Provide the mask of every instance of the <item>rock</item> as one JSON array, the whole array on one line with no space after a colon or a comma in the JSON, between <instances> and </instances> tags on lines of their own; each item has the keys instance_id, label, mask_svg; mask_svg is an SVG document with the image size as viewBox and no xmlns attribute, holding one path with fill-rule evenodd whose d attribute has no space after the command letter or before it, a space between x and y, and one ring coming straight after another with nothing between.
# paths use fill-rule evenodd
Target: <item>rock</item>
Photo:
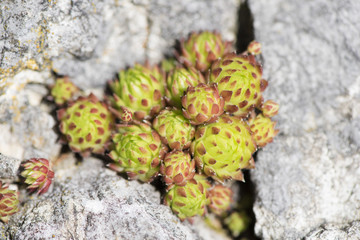
<instances>
[{"instance_id":1,"label":"rock","mask_svg":"<svg viewBox=\"0 0 360 240\"><path fill-rule=\"evenodd\" d=\"M16 89L13 93L10 88L4 95L0 96L0 129L2 136L2 140L0 143L0 152L8 156L23 160L32 157L40 157L47 158L51 160L56 158L62 146L57 142L58 136L54 130L55 126L55 119L48 113L49 107L40 104L41 100L47 93L46 89L43 85L18 84L15 80L12 86Z\"/></svg>"},{"instance_id":2,"label":"rock","mask_svg":"<svg viewBox=\"0 0 360 240\"><path fill-rule=\"evenodd\" d=\"M322 226L317 229L312 231L305 239L308 240L316 240L337 239L360 239L360 223L359 221L355 221L345 225L327 224L324 226Z\"/></svg>"},{"instance_id":3,"label":"rock","mask_svg":"<svg viewBox=\"0 0 360 240\"><path fill-rule=\"evenodd\" d=\"M21 160L16 158L9 157L0 153L0 179L14 179L17 177L17 173L18 169L20 166Z\"/></svg>"},{"instance_id":4,"label":"rock","mask_svg":"<svg viewBox=\"0 0 360 240\"><path fill-rule=\"evenodd\" d=\"M65 0L51 1L34 1L28 0L12 2L6 1L1 1L0 28L5 30L0 33L0 77L7 77L26 68L37 70L48 70L52 67L59 75L69 75L76 84L85 88L104 86L106 81L112 79L119 69L147 59L154 63L162 59L164 53L171 53L176 38L184 37L192 30L216 29L222 32L227 39L234 40L237 9L241 0L220 1L187 0L175 3L163 0L135 0L109 0L98 2L92 2L81 0L74 2ZM5 83L0 81L0 89Z\"/></svg>"},{"instance_id":5,"label":"rock","mask_svg":"<svg viewBox=\"0 0 360 240\"><path fill-rule=\"evenodd\" d=\"M0 148L0 152L8 156L23 160L32 157L43 157L51 160L57 157L61 146L57 143L58 135L54 132L55 122L54 118L50 114L51 109L47 105L42 104L42 100L47 94L47 90L44 84L49 76L47 72L39 72L27 69L19 73L13 77L7 79L8 83L1 94L1 86L0 89L0 129L1 135Z\"/></svg>"},{"instance_id":6,"label":"rock","mask_svg":"<svg viewBox=\"0 0 360 240\"><path fill-rule=\"evenodd\" d=\"M237 0L226 1L226 2L217 0L213 1L196 1L186 0L176 4L170 1L164 0L151 0L149 6L149 14L150 32L147 50L147 58L151 59L154 62L158 62L163 58L163 54L169 55L173 55L173 46L175 45L175 41L188 36L191 31L210 30L216 30L220 32L225 39L233 41L235 36L236 28L237 11L241 1ZM168 21L171 24L163 24Z\"/></svg>"},{"instance_id":7,"label":"rock","mask_svg":"<svg viewBox=\"0 0 360 240\"><path fill-rule=\"evenodd\" d=\"M169 207L160 204L160 194L151 184L142 184L137 181L128 181L116 175L116 173L105 168L100 160L92 158L84 159L82 163L77 166L73 165L75 161L71 154L67 157L64 157L55 169L55 179L53 185L46 194L38 197L34 196L23 200L25 204L18 213L11 218L5 233L15 239L127 239L223 239L223 237L202 224L193 226L187 222L181 223L179 219L172 213Z\"/></svg>"},{"instance_id":8,"label":"rock","mask_svg":"<svg viewBox=\"0 0 360 240\"><path fill-rule=\"evenodd\" d=\"M263 44L264 78L269 80L269 86L265 93L265 99L272 99L280 104L279 115L274 119L278 121L277 128L281 130L274 142L258 153L257 157L256 168L252 173L252 179L256 185L258 194L254 208L256 219L255 233L264 239L300 239L308 235L310 231L328 223L344 225L359 219L360 197L360 137L360 41L358 37L360 26L360 3L355 0L348 0L340 2L323 0L311 1L271 1L262 0L249 2L253 14L256 39Z\"/></svg>"}]
</instances>

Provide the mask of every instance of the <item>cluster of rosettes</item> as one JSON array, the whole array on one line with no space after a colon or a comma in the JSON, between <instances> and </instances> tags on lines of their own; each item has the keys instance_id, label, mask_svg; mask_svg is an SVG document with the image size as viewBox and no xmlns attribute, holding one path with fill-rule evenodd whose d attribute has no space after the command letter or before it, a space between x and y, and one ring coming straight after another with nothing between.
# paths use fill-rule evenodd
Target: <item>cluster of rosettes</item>
<instances>
[{"instance_id":1,"label":"cluster of rosettes","mask_svg":"<svg viewBox=\"0 0 360 240\"><path fill-rule=\"evenodd\" d=\"M19 174L24 178L24 182L28 185L28 189L30 193L37 191L37 195L43 194L47 192L52 182L54 177L54 173L51 168L48 160L43 158L31 158L23 163L22 166L25 169ZM18 212L19 210L19 202L18 197L19 193L17 191L9 189L7 184L5 184L0 181L0 220L7 224L10 216Z\"/></svg>"},{"instance_id":2,"label":"cluster of rosettes","mask_svg":"<svg viewBox=\"0 0 360 240\"><path fill-rule=\"evenodd\" d=\"M59 112L60 130L72 150L86 156L91 153L101 154L107 151L113 163L108 166L117 171L126 173L130 179L135 179L145 182L149 182L159 175L167 186L167 192L163 199L181 219L188 219L196 215L203 215L208 210L219 216L229 209L233 194L229 188L222 185L226 180L244 181L242 169L251 169L255 167L253 155L259 147L264 147L276 137L275 123L270 119L278 112L279 106L271 100L264 102L263 93L268 83L262 77L262 69L255 56L261 52L260 44L254 41L249 46L247 51L241 54L237 54L231 51L231 42L224 41L218 33L206 31L191 34L187 40L181 40L180 49L176 55L176 59L167 60L153 67L148 64L137 64L133 67L120 71L117 79L108 83L113 95L106 97L106 101L100 101L93 95L69 100ZM213 187L208 180L216 183Z\"/></svg>"},{"instance_id":3,"label":"cluster of rosettes","mask_svg":"<svg viewBox=\"0 0 360 240\"><path fill-rule=\"evenodd\" d=\"M160 175L167 187L167 192L164 197L164 202L183 220L198 215L204 215L208 210L220 216L230 208L233 192L222 184L227 180L244 180L241 170L255 168L255 163L252 156L257 149L272 141L277 132L274 128L276 123L269 119L277 113L278 105L271 100L264 103L262 95L268 84L262 77L262 69L255 56L260 53L260 43L252 42L246 52L239 54L231 52L231 43L224 41L218 33L205 31L191 34L187 40L181 40L181 49L176 55L177 60L168 60L161 63L162 68L136 65L136 66L120 72L117 79L110 83L113 94L111 100L112 106L111 110L121 123L112 138L113 147L109 155L114 162L111 168L128 174L129 178L148 182ZM130 119L125 119L124 116L134 116ZM213 187L209 181L216 182Z\"/></svg>"}]
</instances>

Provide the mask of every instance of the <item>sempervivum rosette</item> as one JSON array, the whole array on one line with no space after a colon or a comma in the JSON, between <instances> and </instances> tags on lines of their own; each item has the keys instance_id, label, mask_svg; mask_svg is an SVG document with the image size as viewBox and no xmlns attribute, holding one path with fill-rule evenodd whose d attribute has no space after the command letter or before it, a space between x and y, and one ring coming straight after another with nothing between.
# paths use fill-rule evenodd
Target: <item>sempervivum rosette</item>
<instances>
[{"instance_id":1,"label":"sempervivum rosette","mask_svg":"<svg viewBox=\"0 0 360 240\"><path fill-rule=\"evenodd\" d=\"M251 220L250 218L245 211L240 211L242 212L234 212L231 214L224 220L225 224L229 229L233 237L237 237L242 233L247 230L251 222Z\"/></svg>"},{"instance_id":2,"label":"sempervivum rosette","mask_svg":"<svg viewBox=\"0 0 360 240\"><path fill-rule=\"evenodd\" d=\"M265 117L271 117L275 116L278 113L279 109L279 104L271 100L269 100L262 104L262 105L260 109Z\"/></svg>"},{"instance_id":3,"label":"sempervivum rosette","mask_svg":"<svg viewBox=\"0 0 360 240\"><path fill-rule=\"evenodd\" d=\"M247 50L250 54L255 55L259 55L261 52L261 43L258 43L260 42L253 40L255 41L250 42L249 46L248 44Z\"/></svg>"},{"instance_id":4,"label":"sempervivum rosette","mask_svg":"<svg viewBox=\"0 0 360 240\"><path fill-rule=\"evenodd\" d=\"M263 114L260 114L256 116L256 118L249 119L250 127L250 128L253 134L253 137L258 147L265 147L267 144L272 142L274 137L278 134L279 130L275 129L276 122L274 122L268 117L263 116Z\"/></svg>"},{"instance_id":5,"label":"sempervivum rosette","mask_svg":"<svg viewBox=\"0 0 360 240\"><path fill-rule=\"evenodd\" d=\"M267 85L266 81L262 79L262 69L253 56L243 55L237 55L233 53L226 55L222 58L216 61L211 67L210 82L219 84L218 85L219 92L225 101L224 110L232 114L241 117L247 117L252 109L259 106L263 102L262 93L265 89Z\"/></svg>"},{"instance_id":6,"label":"sempervivum rosette","mask_svg":"<svg viewBox=\"0 0 360 240\"><path fill-rule=\"evenodd\" d=\"M194 32L189 36L187 40L183 40L180 42L181 46L181 52L178 57L180 62L187 66L193 66L204 73L210 66L213 61L230 51L231 47L231 42L227 41L223 41L221 36L219 33L207 31L203 31L198 33Z\"/></svg>"},{"instance_id":7,"label":"sempervivum rosette","mask_svg":"<svg viewBox=\"0 0 360 240\"><path fill-rule=\"evenodd\" d=\"M164 199L164 203L169 206L176 215L182 220L188 219L196 215L204 215L206 210L205 207L208 201L207 196L207 192L203 185L198 182L194 179L188 181L186 185L182 186L175 186L166 194Z\"/></svg>"},{"instance_id":8,"label":"sempervivum rosette","mask_svg":"<svg viewBox=\"0 0 360 240\"><path fill-rule=\"evenodd\" d=\"M144 123L138 123L140 124L122 125L118 125L118 131L113 137L114 146L109 155L115 163L109 164L110 168L119 172L126 172L130 179L137 179L144 182L151 182L158 174L161 160L164 156L167 149L162 143L158 134L148 125Z\"/></svg>"},{"instance_id":9,"label":"sempervivum rosette","mask_svg":"<svg viewBox=\"0 0 360 240\"><path fill-rule=\"evenodd\" d=\"M254 164L252 155L256 150L256 146L250 132L249 128L245 122L238 118L223 114L217 122L202 126L198 128L195 134L195 139L192 143L191 150L197 165L206 175L210 176L216 180L222 182L226 179L233 179L243 181L243 177L241 169L246 168L253 168Z\"/></svg>"},{"instance_id":10,"label":"sempervivum rosette","mask_svg":"<svg viewBox=\"0 0 360 240\"><path fill-rule=\"evenodd\" d=\"M193 178L195 173L195 161L192 161L190 154L182 151L176 151L176 150L166 154L162 164L160 168L160 171L163 176L164 182L168 185L177 184L175 185L184 186L187 181Z\"/></svg>"},{"instance_id":11,"label":"sempervivum rosette","mask_svg":"<svg viewBox=\"0 0 360 240\"><path fill-rule=\"evenodd\" d=\"M167 78L167 83L166 94L168 101L171 105L181 109L182 104L181 103L181 98L186 90L190 87L194 87L201 83L205 83L205 80L202 74L197 70L191 67L187 68L177 67L170 72Z\"/></svg>"},{"instance_id":12,"label":"sempervivum rosette","mask_svg":"<svg viewBox=\"0 0 360 240\"><path fill-rule=\"evenodd\" d=\"M200 174L196 173L193 178L199 183L202 184L206 191L208 191L209 188L211 188L211 184L208 180L207 176L205 175Z\"/></svg>"},{"instance_id":13,"label":"sempervivum rosette","mask_svg":"<svg viewBox=\"0 0 360 240\"><path fill-rule=\"evenodd\" d=\"M109 107L109 110L120 120L124 123L128 123L133 121L133 113L127 108L123 106L121 106L116 109Z\"/></svg>"},{"instance_id":14,"label":"sempervivum rosette","mask_svg":"<svg viewBox=\"0 0 360 240\"><path fill-rule=\"evenodd\" d=\"M80 92L79 88L70 81L69 77L65 77L63 78L57 78L55 83L51 88L51 92L50 90L51 97L57 105L62 105L73 98L76 94Z\"/></svg>"},{"instance_id":15,"label":"sempervivum rosette","mask_svg":"<svg viewBox=\"0 0 360 240\"><path fill-rule=\"evenodd\" d=\"M8 186L3 184L0 180L0 220L7 224L8 221L10 216L14 214L19 211L18 204L19 206L18 194L16 191L8 189Z\"/></svg>"},{"instance_id":16,"label":"sempervivum rosette","mask_svg":"<svg viewBox=\"0 0 360 240\"><path fill-rule=\"evenodd\" d=\"M47 159L41 158L31 158L21 165L24 167L24 171L21 172L21 176L25 178L25 183L29 184L28 188L30 192L33 192L37 190L37 194L42 194L47 192L51 184L54 177L54 173L50 167L49 161Z\"/></svg>"},{"instance_id":17,"label":"sempervivum rosette","mask_svg":"<svg viewBox=\"0 0 360 240\"><path fill-rule=\"evenodd\" d=\"M107 105L103 102L99 101L95 95L91 94L87 97L80 97L75 101L69 103L67 108L60 109L57 113L58 120L60 121L60 130L64 135L72 151L81 153L84 157L92 153L103 153L109 142L114 125L115 120L113 115L109 110Z\"/></svg>"},{"instance_id":18,"label":"sempervivum rosette","mask_svg":"<svg viewBox=\"0 0 360 240\"><path fill-rule=\"evenodd\" d=\"M222 185L217 185L210 189L209 192L209 198L210 202L208 206L211 211L215 214L220 216L221 215L225 212L230 209L230 205L232 201L233 192L230 188Z\"/></svg>"},{"instance_id":19,"label":"sempervivum rosette","mask_svg":"<svg viewBox=\"0 0 360 240\"><path fill-rule=\"evenodd\" d=\"M206 85L208 84L200 84L195 87L189 87L186 92L186 93L182 98L183 113L186 118L190 120L191 124L196 125L206 123L210 123L216 121L219 116L223 113L224 101L220 95L216 84Z\"/></svg>"},{"instance_id":20,"label":"sempervivum rosette","mask_svg":"<svg viewBox=\"0 0 360 240\"><path fill-rule=\"evenodd\" d=\"M190 123L190 121L183 116L181 110L166 108L160 112L158 116L154 119L153 124L154 129L158 132L161 137L164 144L168 144L171 149L175 149L180 150L189 148L192 140L195 134L195 129Z\"/></svg>"},{"instance_id":21,"label":"sempervivum rosette","mask_svg":"<svg viewBox=\"0 0 360 240\"><path fill-rule=\"evenodd\" d=\"M158 66L152 67L152 68L147 65L142 65L136 64L135 67L120 71L119 75L119 79L114 82L110 83L110 87L114 93L113 96L113 104L115 108L125 107L132 112L135 119L140 120L151 117L160 111L164 106L164 102L162 98L165 92L165 88L164 84L165 80L165 76Z\"/></svg>"}]
</instances>

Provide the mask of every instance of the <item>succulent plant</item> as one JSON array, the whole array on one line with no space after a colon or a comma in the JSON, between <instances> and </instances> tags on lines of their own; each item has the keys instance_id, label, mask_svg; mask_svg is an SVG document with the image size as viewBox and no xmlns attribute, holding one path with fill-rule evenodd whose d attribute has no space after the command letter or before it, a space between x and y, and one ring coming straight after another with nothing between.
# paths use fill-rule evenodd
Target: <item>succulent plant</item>
<instances>
[{"instance_id":1,"label":"succulent plant","mask_svg":"<svg viewBox=\"0 0 360 240\"><path fill-rule=\"evenodd\" d=\"M190 123L190 121L183 116L181 110L167 108L161 111L158 116L154 119L153 124L154 129L159 133L164 144L168 144L171 149L175 149L180 150L189 148L192 140L195 134L195 129Z\"/></svg>"},{"instance_id":2,"label":"succulent plant","mask_svg":"<svg viewBox=\"0 0 360 240\"><path fill-rule=\"evenodd\" d=\"M205 80L202 74L197 70L191 67L187 68L188 69L181 67L177 67L170 72L167 78L167 83L166 94L168 101L171 105L181 109L182 104L181 102L181 98L184 94L188 87L194 87L201 83L205 83Z\"/></svg>"},{"instance_id":3,"label":"succulent plant","mask_svg":"<svg viewBox=\"0 0 360 240\"><path fill-rule=\"evenodd\" d=\"M210 189L209 191L209 195L210 203L208 206L211 211L217 215L221 216L225 211L229 210L232 199L233 193L231 189L225 186L221 185L217 185Z\"/></svg>"},{"instance_id":4,"label":"succulent plant","mask_svg":"<svg viewBox=\"0 0 360 240\"><path fill-rule=\"evenodd\" d=\"M253 133L253 137L258 147L265 147L267 144L272 142L274 137L278 134L279 130L275 130L275 128L276 122L271 121L271 119L262 115L263 114L258 114L255 119L251 119L249 120L251 132Z\"/></svg>"},{"instance_id":5,"label":"succulent plant","mask_svg":"<svg viewBox=\"0 0 360 240\"><path fill-rule=\"evenodd\" d=\"M208 191L209 187L210 189L212 185L211 184L208 180L206 175L204 175L196 173L193 178L199 183L202 184L205 190ZM209 204L209 203L210 202L206 203Z\"/></svg>"},{"instance_id":6,"label":"succulent plant","mask_svg":"<svg viewBox=\"0 0 360 240\"><path fill-rule=\"evenodd\" d=\"M229 213L233 194L231 189L217 183L232 179L244 182L242 169L255 168L255 163L252 156L258 147L264 147L278 132L270 118L277 114L280 105L271 100L263 102L263 93L268 83L262 77L262 68L256 60L261 52L261 44L255 41L251 42L243 54L230 53L232 42L224 41L218 32L203 31L190 34L187 40L180 40L180 48L175 57L162 60L160 64L152 67L147 63L119 71L118 79L108 83L113 96L105 96L105 101L99 101L93 94L73 100L80 91L67 77L57 79L56 83L51 89L51 94L57 105L67 105L57 112L63 139L67 141L72 150L86 156L92 153L103 154L105 150L110 150L109 156L113 162L107 166L116 171L127 174L129 179L150 182L158 175L167 186L164 201L182 221L187 219L191 222L194 215L204 215L208 209L212 217L207 220L211 226L220 231L223 219L235 238L248 227L249 219L244 212L231 214L227 219L224 213ZM48 160L41 158L32 158L23 164L25 169L21 174L29 185L28 189L41 194L47 192L55 173L50 169ZM0 220L7 221L8 216L18 211L15 191L6 190L0 180ZM115 129L115 121L120 122Z\"/></svg>"},{"instance_id":7,"label":"succulent plant","mask_svg":"<svg viewBox=\"0 0 360 240\"><path fill-rule=\"evenodd\" d=\"M62 78L57 78L55 82L55 85L51 86L51 91L50 91L52 99L54 100L57 105L62 105L73 98L76 93L80 91L78 87L72 83L69 79L69 77L66 77Z\"/></svg>"},{"instance_id":8,"label":"succulent plant","mask_svg":"<svg viewBox=\"0 0 360 240\"><path fill-rule=\"evenodd\" d=\"M58 110L57 115L60 122L60 130L66 137L66 139L72 151L81 153L84 156L89 155L91 152L96 153L103 153L110 139L114 124L114 116L109 110L106 104L98 100L96 96L91 94L87 97L80 97L75 101L69 102L68 107Z\"/></svg>"},{"instance_id":9,"label":"succulent plant","mask_svg":"<svg viewBox=\"0 0 360 240\"><path fill-rule=\"evenodd\" d=\"M184 220L192 217L196 215L204 215L206 210L205 208L207 201L207 192L204 188L202 184L198 183L196 180L192 179L187 182L187 184L183 186L175 186L169 190L165 196L164 201L165 204L171 207L172 211L183 221Z\"/></svg>"},{"instance_id":10,"label":"succulent plant","mask_svg":"<svg viewBox=\"0 0 360 240\"><path fill-rule=\"evenodd\" d=\"M150 182L158 174L160 166L160 162L164 156L167 149L162 143L158 134L148 125L144 123L138 123L140 124L122 125L118 125L118 131L113 137L114 146L109 155L115 163L110 164L109 167L118 172L126 172L130 179L137 179L144 182Z\"/></svg>"},{"instance_id":11,"label":"succulent plant","mask_svg":"<svg viewBox=\"0 0 360 240\"><path fill-rule=\"evenodd\" d=\"M255 41L250 42L250 44L248 46L247 50L250 54L257 55L261 53L261 43L258 42L254 40Z\"/></svg>"},{"instance_id":12,"label":"succulent plant","mask_svg":"<svg viewBox=\"0 0 360 240\"><path fill-rule=\"evenodd\" d=\"M140 120L151 117L160 111L164 105L163 97L165 92L164 80L165 76L158 66L151 68L147 65L142 65L136 64L134 67L129 69L120 71L119 75L119 79L114 82L110 83L110 87L114 93L113 103L114 107L118 109L122 107L122 106L134 113L135 119Z\"/></svg>"},{"instance_id":13,"label":"succulent plant","mask_svg":"<svg viewBox=\"0 0 360 240\"><path fill-rule=\"evenodd\" d=\"M166 73L167 73L176 68L177 64L178 64L175 58L169 58L162 60L160 64L161 69Z\"/></svg>"},{"instance_id":14,"label":"succulent plant","mask_svg":"<svg viewBox=\"0 0 360 240\"><path fill-rule=\"evenodd\" d=\"M279 109L279 104L271 100L269 100L262 104L262 105L260 109L265 117L271 117L275 116L278 113Z\"/></svg>"},{"instance_id":15,"label":"succulent plant","mask_svg":"<svg viewBox=\"0 0 360 240\"><path fill-rule=\"evenodd\" d=\"M207 31L197 33L193 32L186 41L184 39L180 41L181 47L181 52L178 58L181 63L188 67L193 66L204 73L207 69L208 70L213 61L230 51L231 47L231 42L223 41L221 36L219 33Z\"/></svg>"},{"instance_id":16,"label":"succulent plant","mask_svg":"<svg viewBox=\"0 0 360 240\"><path fill-rule=\"evenodd\" d=\"M224 114L219 119L217 122L202 126L197 128L195 135L195 139L191 145L191 151L197 166L200 169L207 175L218 181L222 182L226 179L233 179L243 181L242 168L254 168L254 162L252 155L256 150L256 146L249 129L246 123L237 117L231 116Z\"/></svg>"},{"instance_id":17,"label":"succulent plant","mask_svg":"<svg viewBox=\"0 0 360 240\"><path fill-rule=\"evenodd\" d=\"M119 119L123 122L131 122L133 119L133 115L131 111L127 108L123 106L121 106L117 109L115 109L111 107L109 107L109 110Z\"/></svg>"},{"instance_id":18,"label":"succulent plant","mask_svg":"<svg viewBox=\"0 0 360 240\"><path fill-rule=\"evenodd\" d=\"M267 85L266 81L262 79L262 68L255 60L254 56L249 55L237 55L233 53L225 55L222 59L220 59L214 62L211 68L211 73L209 77L211 83L217 83L220 94L225 101L225 111L226 111L240 117L247 117L249 113L254 107L258 107L263 102L262 93L265 89Z\"/></svg>"},{"instance_id":19,"label":"succulent plant","mask_svg":"<svg viewBox=\"0 0 360 240\"><path fill-rule=\"evenodd\" d=\"M213 214L206 214L203 220L206 225L217 232L217 233L222 235L225 236L221 239L230 239L227 237L227 233L222 224L222 222L220 218Z\"/></svg>"},{"instance_id":20,"label":"succulent plant","mask_svg":"<svg viewBox=\"0 0 360 240\"><path fill-rule=\"evenodd\" d=\"M224 220L225 224L229 229L233 237L237 237L247 229L249 225L250 221L250 220L246 213L242 211L243 212L234 212L228 217Z\"/></svg>"},{"instance_id":21,"label":"succulent plant","mask_svg":"<svg viewBox=\"0 0 360 240\"><path fill-rule=\"evenodd\" d=\"M51 170L50 165L48 160L43 158L31 158L21 165L24 167L24 171L21 172L21 176L25 178L25 183L29 184L28 188L30 192L33 192L37 190L37 194L42 194L47 192L51 184L54 177L54 172Z\"/></svg>"},{"instance_id":22,"label":"succulent plant","mask_svg":"<svg viewBox=\"0 0 360 240\"><path fill-rule=\"evenodd\" d=\"M206 123L210 123L216 121L219 116L223 113L224 103L223 99L220 95L216 84L207 85L205 84L200 84L195 87L189 87L186 92L186 93L182 98L183 113L186 118L190 120L191 124L196 125Z\"/></svg>"},{"instance_id":23,"label":"succulent plant","mask_svg":"<svg viewBox=\"0 0 360 240\"><path fill-rule=\"evenodd\" d=\"M194 177L195 171L195 161L192 161L190 154L182 151L175 150L166 154L162 164L161 163L160 172L163 176L164 182L171 187L171 185L175 184L179 186L185 186L186 182Z\"/></svg>"},{"instance_id":24,"label":"succulent plant","mask_svg":"<svg viewBox=\"0 0 360 240\"><path fill-rule=\"evenodd\" d=\"M19 206L18 194L16 191L8 189L8 186L3 184L0 180L0 220L7 224L8 221L10 216L14 214L19 211L18 204Z\"/></svg>"}]
</instances>

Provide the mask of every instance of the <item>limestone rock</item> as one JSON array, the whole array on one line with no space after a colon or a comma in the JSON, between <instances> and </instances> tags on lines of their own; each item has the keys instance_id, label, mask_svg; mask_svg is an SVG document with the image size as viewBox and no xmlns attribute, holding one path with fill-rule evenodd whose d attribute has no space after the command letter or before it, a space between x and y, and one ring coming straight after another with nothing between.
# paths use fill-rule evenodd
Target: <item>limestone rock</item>
<instances>
[{"instance_id":1,"label":"limestone rock","mask_svg":"<svg viewBox=\"0 0 360 240\"><path fill-rule=\"evenodd\" d=\"M360 223L359 221L355 221L345 225L327 224L324 226L319 227L318 229L314 230L307 236L303 239L310 240L317 240L338 239L346 239L353 240L360 239Z\"/></svg>"},{"instance_id":2,"label":"limestone rock","mask_svg":"<svg viewBox=\"0 0 360 240\"><path fill-rule=\"evenodd\" d=\"M14 179L17 177L17 173L18 169L20 166L21 160L16 158L10 157L7 156L0 153L0 179Z\"/></svg>"},{"instance_id":3,"label":"limestone rock","mask_svg":"<svg viewBox=\"0 0 360 240\"><path fill-rule=\"evenodd\" d=\"M62 158L55 169L55 177L53 185L46 194L39 197L34 196L29 198L23 199L24 205L19 212L11 218L9 224L6 228L5 235L10 236L15 239L120 239L224 239L222 235L220 235L203 225L192 225L186 222L182 223L171 211L169 207L160 204L160 194L151 184L142 184L137 181L128 181L118 176L112 171L103 167L103 163L99 159L89 158L85 159L78 166L74 165L75 160L71 154Z\"/></svg>"},{"instance_id":4,"label":"limestone rock","mask_svg":"<svg viewBox=\"0 0 360 240\"><path fill-rule=\"evenodd\" d=\"M347 0L342 2L321 0L313 1L279 0L271 1L262 0L249 2L253 14L256 39L263 44L264 78L269 80L269 86L265 94L265 99L273 99L280 104L279 115L274 119L278 121L277 127L281 132L274 142L258 153L256 167L252 174L252 178L256 185L258 194L254 209L257 222L255 228L256 234L265 239L299 239L304 237L312 230L318 228L323 224L329 223L345 225L360 218L360 189L359 185L360 175L360 49L359 31L360 27L360 2L355 0Z\"/></svg>"},{"instance_id":5,"label":"limestone rock","mask_svg":"<svg viewBox=\"0 0 360 240\"><path fill-rule=\"evenodd\" d=\"M46 76L42 76L42 74L32 70L25 70L18 74L13 78L11 78L11 83L0 97L0 129L1 135L0 148L0 152L8 156L22 160L33 157L42 157L52 159L56 158L61 147L57 141L58 136L54 130L56 122L49 112L52 109L42 103L42 99L47 95L47 89L43 84L45 80Z\"/></svg>"},{"instance_id":6,"label":"limestone rock","mask_svg":"<svg viewBox=\"0 0 360 240\"><path fill-rule=\"evenodd\" d=\"M170 53L176 39L184 37L192 30L216 29L222 32L228 40L234 40L234 36L237 10L240 0L230 0L225 2L220 0L207 1L201 0L187 0L175 3L164 0L123 0L87 1L83 0L71 1L66 0L48 1L11 1L5 0L0 3L0 29L4 29L0 34L0 76L7 76L26 68L37 70L42 70L52 68L60 75L69 75L77 85L87 88L103 86L107 80L111 80L119 69L148 59L155 64L162 59L164 53ZM0 87L5 84L3 79Z\"/></svg>"}]
</instances>

